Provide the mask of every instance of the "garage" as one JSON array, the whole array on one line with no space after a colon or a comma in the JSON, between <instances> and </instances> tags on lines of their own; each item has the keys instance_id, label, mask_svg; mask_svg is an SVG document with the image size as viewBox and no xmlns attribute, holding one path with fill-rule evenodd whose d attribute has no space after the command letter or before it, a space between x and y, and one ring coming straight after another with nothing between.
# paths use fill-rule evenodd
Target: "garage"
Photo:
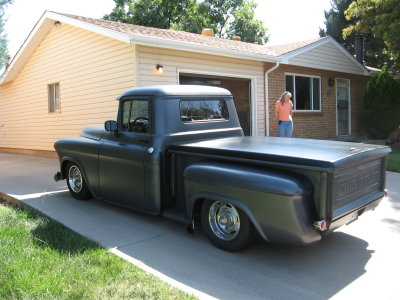
<instances>
[{"instance_id":1,"label":"garage","mask_svg":"<svg viewBox=\"0 0 400 300\"><path fill-rule=\"evenodd\" d=\"M180 73L179 79L179 83L183 85L203 85L214 86L224 88L228 90L232 93L234 101L237 111L240 123L245 135L248 136L252 134L251 127L252 118L251 115L251 79L245 78L225 77L212 75L212 76L200 74Z\"/></svg>"}]
</instances>

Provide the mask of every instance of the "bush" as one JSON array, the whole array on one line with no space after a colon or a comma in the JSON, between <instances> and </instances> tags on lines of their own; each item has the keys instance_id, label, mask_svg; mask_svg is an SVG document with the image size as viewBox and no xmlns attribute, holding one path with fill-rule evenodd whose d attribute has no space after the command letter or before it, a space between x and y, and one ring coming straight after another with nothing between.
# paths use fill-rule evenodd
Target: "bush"
<instances>
[{"instance_id":1,"label":"bush","mask_svg":"<svg viewBox=\"0 0 400 300\"><path fill-rule=\"evenodd\" d=\"M391 132L397 128L400 124L400 81L397 80L390 75L385 67L382 72L374 77L369 85L364 97L364 109L361 118L362 124L364 127L369 138L374 139L384 139L388 138Z\"/></svg>"}]
</instances>

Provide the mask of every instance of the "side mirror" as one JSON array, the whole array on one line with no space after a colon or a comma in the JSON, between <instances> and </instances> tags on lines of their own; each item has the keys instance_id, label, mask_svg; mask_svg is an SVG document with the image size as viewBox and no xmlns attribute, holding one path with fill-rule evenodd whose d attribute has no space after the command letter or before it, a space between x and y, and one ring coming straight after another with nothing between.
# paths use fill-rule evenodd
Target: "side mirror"
<instances>
[{"instance_id":1,"label":"side mirror","mask_svg":"<svg viewBox=\"0 0 400 300\"><path fill-rule=\"evenodd\" d=\"M118 125L116 121L112 120L109 120L105 122L104 126L106 131L115 132L119 131L118 130Z\"/></svg>"}]
</instances>

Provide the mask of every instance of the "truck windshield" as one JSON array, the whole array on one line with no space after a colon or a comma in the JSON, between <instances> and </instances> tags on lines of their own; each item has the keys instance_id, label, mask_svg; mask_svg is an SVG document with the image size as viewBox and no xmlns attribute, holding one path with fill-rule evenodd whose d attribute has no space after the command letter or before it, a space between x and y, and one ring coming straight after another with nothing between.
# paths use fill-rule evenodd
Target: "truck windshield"
<instances>
[{"instance_id":1,"label":"truck windshield","mask_svg":"<svg viewBox=\"0 0 400 300\"><path fill-rule=\"evenodd\" d=\"M228 120L229 116L227 106L225 100L180 100L180 112L181 120L186 123L194 122L198 122L221 121Z\"/></svg>"}]
</instances>

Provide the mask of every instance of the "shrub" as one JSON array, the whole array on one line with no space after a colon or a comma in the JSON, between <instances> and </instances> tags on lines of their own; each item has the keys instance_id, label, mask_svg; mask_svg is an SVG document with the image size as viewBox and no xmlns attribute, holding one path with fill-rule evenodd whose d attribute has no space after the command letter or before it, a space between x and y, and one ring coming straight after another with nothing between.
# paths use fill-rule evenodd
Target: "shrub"
<instances>
[{"instance_id":1,"label":"shrub","mask_svg":"<svg viewBox=\"0 0 400 300\"><path fill-rule=\"evenodd\" d=\"M388 72L386 67L384 67L381 73L376 75L374 77L369 85L364 97L364 109L361 118L362 123L369 138L376 139L385 139L389 137L390 133L400 125L400 81L395 79Z\"/></svg>"}]
</instances>

